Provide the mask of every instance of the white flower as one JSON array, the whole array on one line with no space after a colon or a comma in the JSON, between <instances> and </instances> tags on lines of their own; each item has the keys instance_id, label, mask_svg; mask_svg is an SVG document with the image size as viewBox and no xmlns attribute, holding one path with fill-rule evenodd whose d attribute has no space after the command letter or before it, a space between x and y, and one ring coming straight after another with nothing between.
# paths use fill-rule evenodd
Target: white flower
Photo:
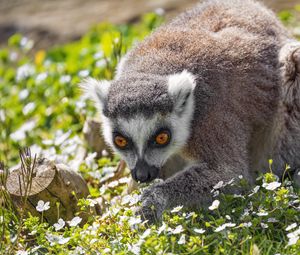
<instances>
[{"instance_id":1,"label":"white flower","mask_svg":"<svg viewBox=\"0 0 300 255\"><path fill-rule=\"evenodd\" d=\"M231 220L231 217L228 215L227 215L224 217L228 220Z\"/></svg>"},{"instance_id":2,"label":"white flower","mask_svg":"<svg viewBox=\"0 0 300 255\"><path fill-rule=\"evenodd\" d=\"M194 230L194 232L201 234L202 234L206 231L205 230L201 228L201 229L196 228L192 229Z\"/></svg>"},{"instance_id":3,"label":"white flower","mask_svg":"<svg viewBox=\"0 0 300 255\"><path fill-rule=\"evenodd\" d=\"M12 62L16 61L18 57L18 53L16 52L11 52L9 56L9 58Z\"/></svg>"},{"instance_id":4,"label":"white flower","mask_svg":"<svg viewBox=\"0 0 300 255\"><path fill-rule=\"evenodd\" d=\"M34 66L33 66L29 64L23 64L25 65L21 66L17 69L16 80L19 81L23 80L30 76L34 74L35 71Z\"/></svg>"},{"instance_id":5,"label":"white flower","mask_svg":"<svg viewBox=\"0 0 300 255\"><path fill-rule=\"evenodd\" d=\"M151 233L151 229L149 229L145 230L145 231L141 236L141 237L139 238L144 239Z\"/></svg>"},{"instance_id":6,"label":"white flower","mask_svg":"<svg viewBox=\"0 0 300 255\"><path fill-rule=\"evenodd\" d=\"M80 223L81 223L82 220L83 219L78 216L74 217L71 221L68 221L68 223L70 227L74 227L78 225Z\"/></svg>"},{"instance_id":7,"label":"white flower","mask_svg":"<svg viewBox=\"0 0 300 255\"><path fill-rule=\"evenodd\" d=\"M98 59L103 57L104 55L103 51L99 51L97 52L93 55L94 59Z\"/></svg>"},{"instance_id":8,"label":"white flower","mask_svg":"<svg viewBox=\"0 0 300 255\"><path fill-rule=\"evenodd\" d=\"M245 208L247 209L244 209L244 211L242 215L240 216L243 218L249 215L249 209Z\"/></svg>"},{"instance_id":9,"label":"white flower","mask_svg":"<svg viewBox=\"0 0 300 255\"><path fill-rule=\"evenodd\" d=\"M65 237L60 237L58 241L58 244L66 244L70 239L70 237L63 238Z\"/></svg>"},{"instance_id":10,"label":"white flower","mask_svg":"<svg viewBox=\"0 0 300 255\"><path fill-rule=\"evenodd\" d=\"M243 195L239 194L233 194L233 197L236 198L240 198L244 199L245 197Z\"/></svg>"},{"instance_id":11,"label":"white flower","mask_svg":"<svg viewBox=\"0 0 300 255\"><path fill-rule=\"evenodd\" d=\"M132 245L128 244L127 245L127 246L129 250L130 251L136 255L139 255L140 253L140 246L143 244L144 240L145 239L141 239L136 243Z\"/></svg>"},{"instance_id":12,"label":"white flower","mask_svg":"<svg viewBox=\"0 0 300 255\"><path fill-rule=\"evenodd\" d=\"M129 252L130 250L133 254L138 255L140 254L140 246L141 245L137 244L130 246L132 245L128 244L129 248Z\"/></svg>"},{"instance_id":13,"label":"white flower","mask_svg":"<svg viewBox=\"0 0 300 255\"><path fill-rule=\"evenodd\" d=\"M218 182L214 187L213 185L213 189L219 189L223 187L224 183L225 182L222 181Z\"/></svg>"},{"instance_id":14,"label":"white flower","mask_svg":"<svg viewBox=\"0 0 300 255\"><path fill-rule=\"evenodd\" d=\"M56 231L57 231L61 229L65 226L65 221L64 220L60 218L57 223L56 223L53 225Z\"/></svg>"},{"instance_id":15,"label":"white flower","mask_svg":"<svg viewBox=\"0 0 300 255\"><path fill-rule=\"evenodd\" d=\"M97 201L92 199L88 199L90 198L86 199L88 201L89 205L89 206L94 207L96 204L97 206Z\"/></svg>"},{"instance_id":16,"label":"white flower","mask_svg":"<svg viewBox=\"0 0 300 255\"><path fill-rule=\"evenodd\" d=\"M268 228L268 225L264 223L260 223L261 227L265 229Z\"/></svg>"},{"instance_id":17,"label":"white flower","mask_svg":"<svg viewBox=\"0 0 300 255\"><path fill-rule=\"evenodd\" d=\"M196 213L195 212L191 212L187 214L186 214L185 218L188 219L192 217L196 217Z\"/></svg>"},{"instance_id":18,"label":"white flower","mask_svg":"<svg viewBox=\"0 0 300 255\"><path fill-rule=\"evenodd\" d=\"M97 242L99 240L95 238L94 238L90 240L90 244L93 244Z\"/></svg>"},{"instance_id":19,"label":"white flower","mask_svg":"<svg viewBox=\"0 0 300 255\"><path fill-rule=\"evenodd\" d=\"M124 205L129 203L130 206L137 204L140 199L141 196L137 194L132 194L134 195L127 195L122 198L122 203L120 204ZM119 179L119 183L121 183L121 179Z\"/></svg>"},{"instance_id":20,"label":"white flower","mask_svg":"<svg viewBox=\"0 0 300 255\"><path fill-rule=\"evenodd\" d=\"M47 78L48 74L44 72L45 73L41 73L36 76L36 81L37 83L41 83L43 81Z\"/></svg>"},{"instance_id":21,"label":"white flower","mask_svg":"<svg viewBox=\"0 0 300 255\"><path fill-rule=\"evenodd\" d=\"M157 15L162 16L165 14L165 10L162 8L156 8L158 9L154 9L156 10L154 11Z\"/></svg>"},{"instance_id":22,"label":"white flower","mask_svg":"<svg viewBox=\"0 0 300 255\"><path fill-rule=\"evenodd\" d=\"M179 225L172 231L170 231L174 234L178 234L184 231L183 227L181 226L183 225Z\"/></svg>"},{"instance_id":23,"label":"white flower","mask_svg":"<svg viewBox=\"0 0 300 255\"><path fill-rule=\"evenodd\" d=\"M297 235L293 235L289 237L289 241L287 245L288 246L296 244L299 239L299 236Z\"/></svg>"},{"instance_id":24,"label":"white flower","mask_svg":"<svg viewBox=\"0 0 300 255\"><path fill-rule=\"evenodd\" d=\"M1 110L0 108L0 122L4 122L6 118L4 110Z\"/></svg>"},{"instance_id":25,"label":"white flower","mask_svg":"<svg viewBox=\"0 0 300 255\"><path fill-rule=\"evenodd\" d=\"M135 194L133 194L130 201L129 206L132 206L138 203L141 199L141 195ZM120 183L120 180L119 181Z\"/></svg>"},{"instance_id":26,"label":"white flower","mask_svg":"<svg viewBox=\"0 0 300 255\"><path fill-rule=\"evenodd\" d=\"M287 233L288 240L289 238L288 246L296 244L299 239L300 233L300 226L298 229L288 234Z\"/></svg>"},{"instance_id":27,"label":"white flower","mask_svg":"<svg viewBox=\"0 0 300 255\"><path fill-rule=\"evenodd\" d=\"M254 186L253 193L257 193L260 188L260 186L256 186L255 188Z\"/></svg>"},{"instance_id":28,"label":"white flower","mask_svg":"<svg viewBox=\"0 0 300 255\"><path fill-rule=\"evenodd\" d=\"M275 218L270 218L266 221L268 222L273 223L275 223L279 221Z\"/></svg>"},{"instance_id":29,"label":"white flower","mask_svg":"<svg viewBox=\"0 0 300 255\"><path fill-rule=\"evenodd\" d=\"M215 229L214 232L219 232L225 229L226 228L226 224L224 224L220 226Z\"/></svg>"},{"instance_id":30,"label":"white flower","mask_svg":"<svg viewBox=\"0 0 300 255\"><path fill-rule=\"evenodd\" d=\"M226 223L226 225L225 223L226 227L235 227L237 225L234 223Z\"/></svg>"},{"instance_id":31,"label":"white flower","mask_svg":"<svg viewBox=\"0 0 300 255\"><path fill-rule=\"evenodd\" d=\"M46 238L50 243L51 247L52 246L56 244L66 244L70 239L70 237L66 237L66 238L62 236L58 235L46 234Z\"/></svg>"},{"instance_id":32,"label":"white flower","mask_svg":"<svg viewBox=\"0 0 300 255\"><path fill-rule=\"evenodd\" d=\"M36 235L37 231L38 230L33 230L27 235L32 235L30 236Z\"/></svg>"},{"instance_id":33,"label":"white flower","mask_svg":"<svg viewBox=\"0 0 300 255\"><path fill-rule=\"evenodd\" d=\"M15 141L19 141L25 139L26 137L26 133L30 131L32 131L36 124L36 121L34 120L30 120L26 122L18 129L18 130L13 133L10 134L10 138Z\"/></svg>"},{"instance_id":34,"label":"white flower","mask_svg":"<svg viewBox=\"0 0 300 255\"><path fill-rule=\"evenodd\" d=\"M24 49L28 51L29 50L34 46L34 41L27 38L28 37L23 37L20 42L20 46Z\"/></svg>"},{"instance_id":35,"label":"white flower","mask_svg":"<svg viewBox=\"0 0 300 255\"><path fill-rule=\"evenodd\" d=\"M28 255L28 252L23 250L18 250L20 251L17 251L16 255Z\"/></svg>"},{"instance_id":36,"label":"white flower","mask_svg":"<svg viewBox=\"0 0 300 255\"><path fill-rule=\"evenodd\" d=\"M219 232L223 230L228 227L234 227L237 225L234 223L226 223L220 226L215 229L215 232Z\"/></svg>"},{"instance_id":37,"label":"white flower","mask_svg":"<svg viewBox=\"0 0 300 255\"><path fill-rule=\"evenodd\" d=\"M78 72L78 75L82 78L87 77L89 74L90 73L89 70L82 70Z\"/></svg>"},{"instance_id":38,"label":"white flower","mask_svg":"<svg viewBox=\"0 0 300 255\"><path fill-rule=\"evenodd\" d=\"M54 144L54 145L58 146L63 144L69 137L71 135L72 131L70 130L64 133L62 130L58 130L55 135Z\"/></svg>"},{"instance_id":39,"label":"white flower","mask_svg":"<svg viewBox=\"0 0 300 255\"><path fill-rule=\"evenodd\" d=\"M89 153L85 159L85 164L86 162L87 167L93 169L97 167L97 164L95 163L95 159L97 156L97 152L93 152L95 153Z\"/></svg>"},{"instance_id":40,"label":"white flower","mask_svg":"<svg viewBox=\"0 0 300 255\"><path fill-rule=\"evenodd\" d=\"M285 230L288 231L293 229L297 227L297 223L293 223L293 224L288 225Z\"/></svg>"},{"instance_id":41,"label":"white flower","mask_svg":"<svg viewBox=\"0 0 300 255\"><path fill-rule=\"evenodd\" d=\"M96 64L95 62L96 67L101 68L106 67L107 63L108 62L104 59L103 59L96 61Z\"/></svg>"},{"instance_id":42,"label":"white flower","mask_svg":"<svg viewBox=\"0 0 300 255\"><path fill-rule=\"evenodd\" d=\"M246 222L241 224L243 225L241 226L246 227L251 227L252 226L252 222Z\"/></svg>"},{"instance_id":43,"label":"white flower","mask_svg":"<svg viewBox=\"0 0 300 255\"><path fill-rule=\"evenodd\" d=\"M157 233L159 234L157 235L161 234L161 232L165 231L167 227L167 225L163 222L162 226L158 229Z\"/></svg>"},{"instance_id":44,"label":"white flower","mask_svg":"<svg viewBox=\"0 0 300 255\"><path fill-rule=\"evenodd\" d=\"M183 234L180 238L178 242L178 244L185 244L186 243L185 234Z\"/></svg>"},{"instance_id":45,"label":"white flower","mask_svg":"<svg viewBox=\"0 0 300 255\"><path fill-rule=\"evenodd\" d=\"M120 183L116 180L111 182L107 185L109 188L113 188L118 186L119 184Z\"/></svg>"},{"instance_id":46,"label":"white flower","mask_svg":"<svg viewBox=\"0 0 300 255\"><path fill-rule=\"evenodd\" d=\"M133 226L141 223L142 221L140 217L130 217L129 221L128 222L130 226Z\"/></svg>"},{"instance_id":47,"label":"white flower","mask_svg":"<svg viewBox=\"0 0 300 255\"><path fill-rule=\"evenodd\" d=\"M61 75L60 82L61 83L69 83L71 80L71 76L69 75L63 75L62 77Z\"/></svg>"},{"instance_id":48,"label":"white flower","mask_svg":"<svg viewBox=\"0 0 300 255\"><path fill-rule=\"evenodd\" d=\"M219 200L214 200L212 204L209 208L209 210L214 210L218 208L220 203Z\"/></svg>"},{"instance_id":49,"label":"white flower","mask_svg":"<svg viewBox=\"0 0 300 255\"><path fill-rule=\"evenodd\" d=\"M115 216L120 212L121 208L119 207L115 207L111 208L111 209L113 217L114 216Z\"/></svg>"},{"instance_id":50,"label":"white flower","mask_svg":"<svg viewBox=\"0 0 300 255\"><path fill-rule=\"evenodd\" d=\"M131 195L125 195L122 199L121 205L125 205L129 203L131 199Z\"/></svg>"},{"instance_id":51,"label":"white flower","mask_svg":"<svg viewBox=\"0 0 300 255\"><path fill-rule=\"evenodd\" d=\"M274 190L281 186L281 183L274 181L276 182L267 183L263 183L263 185L262 185L265 189L270 190Z\"/></svg>"},{"instance_id":52,"label":"white flower","mask_svg":"<svg viewBox=\"0 0 300 255\"><path fill-rule=\"evenodd\" d=\"M227 185L231 185L232 187L231 183L232 185L235 181L235 178L232 179L225 184Z\"/></svg>"},{"instance_id":53,"label":"white flower","mask_svg":"<svg viewBox=\"0 0 300 255\"><path fill-rule=\"evenodd\" d=\"M86 231L87 233L94 236L97 235L97 230L99 229L100 225L98 222L93 222L93 224L88 227Z\"/></svg>"},{"instance_id":54,"label":"white flower","mask_svg":"<svg viewBox=\"0 0 300 255\"><path fill-rule=\"evenodd\" d=\"M257 216L267 216L268 214L268 212L259 212L258 211Z\"/></svg>"},{"instance_id":55,"label":"white flower","mask_svg":"<svg viewBox=\"0 0 300 255\"><path fill-rule=\"evenodd\" d=\"M73 252L72 254L74 255L85 254L85 250L80 246L77 246Z\"/></svg>"},{"instance_id":56,"label":"white flower","mask_svg":"<svg viewBox=\"0 0 300 255\"><path fill-rule=\"evenodd\" d=\"M42 248L39 244L38 246L34 246L31 250L31 254L33 254L39 250L41 248Z\"/></svg>"},{"instance_id":57,"label":"white flower","mask_svg":"<svg viewBox=\"0 0 300 255\"><path fill-rule=\"evenodd\" d=\"M29 90L28 89L24 89L20 91L19 94L19 99L22 100L26 99L27 98L29 94Z\"/></svg>"},{"instance_id":58,"label":"white flower","mask_svg":"<svg viewBox=\"0 0 300 255\"><path fill-rule=\"evenodd\" d=\"M180 211L183 207L184 206L176 206L178 207L174 207L172 211L171 212L171 213L175 213Z\"/></svg>"},{"instance_id":59,"label":"white flower","mask_svg":"<svg viewBox=\"0 0 300 255\"><path fill-rule=\"evenodd\" d=\"M50 202L45 202L47 203L43 202L45 201L39 200L36 207L36 210L39 212L47 211L50 207Z\"/></svg>"},{"instance_id":60,"label":"white flower","mask_svg":"<svg viewBox=\"0 0 300 255\"><path fill-rule=\"evenodd\" d=\"M215 197L219 196L220 192L219 190L212 190L213 192L213 197Z\"/></svg>"},{"instance_id":61,"label":"white flower","mask_svg":"<svg viewBox=\"0 0 300 255\"><path fill-rule=\"evenodd\" d=\"M34 110L36 105L35 104L34 102L30 102L24 106L23 110L22 110L24 115L28 115L30 113Z\"/></svg>"},{"instance_id":62,"label":"white flower","mask_svg":"<svg viewBox=\"0 0 300 255\"><path fill-rule=\"evenodd\" d=\"M110 248L106 248L103 250L104 254L109 253L111 254L111 249Z\"/></svg>"}]
</instances>

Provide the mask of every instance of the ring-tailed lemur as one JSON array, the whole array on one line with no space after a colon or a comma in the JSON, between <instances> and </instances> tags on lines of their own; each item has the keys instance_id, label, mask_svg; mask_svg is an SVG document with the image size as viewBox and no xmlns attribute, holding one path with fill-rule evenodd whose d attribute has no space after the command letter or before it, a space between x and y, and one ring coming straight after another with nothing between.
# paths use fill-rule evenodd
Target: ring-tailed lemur
<instances>
[{"instance_id":1,"label":"ring-tailed lemur","mask_svg":"<svg viewBox=\"0 0 300 255\"><path fill-rule=\"evenodd\" d=\"M252 183L258 171L267 169L268 159L273 158L273 171L280 176L283 172L285 163L289 163L294 170L300 166L300 44L294 40L272 12L259 3L249 0L211 0L201 4L159 28L143 41L130 50L118 66L116 77L113 81L97 81L89 78L82 85L94 100L102 115L104 136L106 140L127 163L135 180L142 182L149 182L157 177L170 159L183 158L185 167L171 177L160 183L152 185L143 195L141 212L146 219L152 220L162 214L163 210L177 205L192 206L202 205L211 199L211 187L220 181L225 182L241 174ZM183 165L180 159L179 167Z\"/></svg>"}]
</instances>

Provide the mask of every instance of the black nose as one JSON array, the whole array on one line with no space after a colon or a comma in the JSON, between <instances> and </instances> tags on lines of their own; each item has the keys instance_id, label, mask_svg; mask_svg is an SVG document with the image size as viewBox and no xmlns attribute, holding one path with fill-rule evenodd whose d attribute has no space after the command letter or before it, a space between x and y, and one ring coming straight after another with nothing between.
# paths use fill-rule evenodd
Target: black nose
<instances>
[{"instance_id":1,"label":"black nose","mask_svg":"<svg viewBox=\"0 0 300 255\"><path fill-rule=\"evenodd\" d=\"M144 172L142 168L141 170L137 170L136 173L136 177L138 181L142 182L146 182L151 179L151 177L150 173L149 173L145 171Z\"/></svg>"},{"instance_id":2,"label":"black nose","mask_svg":"<svg viewBox=\"0 0 300 255\"><path fill-rule=\"evenodd\" d=\"M139 160L136 165L134 169L131 170L132 175L133 179L139 182L149 182L153 180L158 177L159 170L158 168L154 166L150 166L148 163L143 160Z\"/></svg>"}]
</instances>

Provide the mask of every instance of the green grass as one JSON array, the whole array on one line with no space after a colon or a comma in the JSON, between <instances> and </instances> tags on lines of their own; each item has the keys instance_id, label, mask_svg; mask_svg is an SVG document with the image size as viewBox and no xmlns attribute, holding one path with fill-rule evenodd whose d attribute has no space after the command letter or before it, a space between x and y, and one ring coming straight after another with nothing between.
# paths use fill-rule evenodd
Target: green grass
<instances>
[{"instance_id":1,"label":"green grass","mask_svg":"<svg viewBox=\"0 0 300 255\"><path fill-rule=\"evenodd\" d=\"M22 217L22 208L15 209L5 189L6 171L0 171L0 203L4 201L0 208L0 254L161 254L260 254L300 254L300 241L296 240L300 233L300 216L299 193L287 179L283 184L270 173L258 178L256 190L240 195L224 195L215 193L215 200L220 201L220 205L213 210L204 209L195 212L185 211L179 207L163 215L163 221L151 227L133 214L138 205L139 191L129 195L124 195L127 189L128 172L119 181L107 182L103 181L112 166L116 166L118 159L111 160L105 157L95 162L91 153L89 158L80 163L79 170L90 185L91 198L100 196L106 204L100 217L90 213L91 200L78 200L81 209L90 215L88 222L81 226L60 220L60 225L53 226L43 221L42 217ZM116 26L109 24L101 24L91 29L81 40L44 51L33 52L31 42L18 33L9 39L7 47L0 49L0 159L4 161L7 167L11 167L20 162L18 151L19 147L30 146L33 153L41 151L48 159L56 159L74 166L74 152L80 145L83 124L87 116L95 116L95 109L78 90L77 84L87 75L101 79L112 79L115 67L120 58L133 43L142 39L161 23L163 18L154 14L147 14L139 24ZM294 12L284 12L279 15L288 26L299 32L299 23L296 19L298 6ZM245 185L245 181L237 178L233 185ZM281 185L272 190L270 183Z\"/></svg>"}]
</instances>

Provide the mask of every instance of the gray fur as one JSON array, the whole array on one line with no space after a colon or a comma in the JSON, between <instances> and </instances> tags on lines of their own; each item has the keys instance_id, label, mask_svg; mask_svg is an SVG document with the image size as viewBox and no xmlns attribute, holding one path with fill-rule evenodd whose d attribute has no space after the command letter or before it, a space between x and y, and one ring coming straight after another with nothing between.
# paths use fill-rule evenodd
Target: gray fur
<instances>
[{"instance_id":1,"label":"gray fur","mask_svg":"<svg viewBox=\"0 0 300 255\"><path fill-rule=\"evenodd\" d=\"M131 119L140 114L148 117L154 114L174 117L176 101L168 91L168 77L186 70L195 77L196 86L193 92L193 114L191 122L183 131L189 132L189 136L182 147L174 150L174 154L179 154L186 163L186 168L161 183L151 186L143 195L143 205L140 212L146 219L152 220L160 216L163 210L177 205L194 206L202 205L211 200L211 188L219 181L228 181L241 174L252 184L259 171L268 170L268 159L273 158L273 170L277 175L281 176L287 162L294 169L300 168L300 46L280 23L272 12L259 3L249 0L211 0L199 5L158 29L129 52L123 61L116 80L112 81L104 109L104 115L113 122L120 117Z\"/></svg>"},{"instance_id":2,"label":"gray fur","mask_svg":"<svg viewBox=\"0 0 300 255\"><path fill-rule=\"evenodd\" d=\"M137 73L135 75L123 77L119 80L112 81L108 97L107 103L104 109L104 115L110 118L115 118L121 116L126 118L131 117L139 113L143 113L143 115L148 116L152 115L153 112L172 112L173 103L167 93L167 87L166 85L167 81L165 77Z\"/></svg>"}]
</instances>

